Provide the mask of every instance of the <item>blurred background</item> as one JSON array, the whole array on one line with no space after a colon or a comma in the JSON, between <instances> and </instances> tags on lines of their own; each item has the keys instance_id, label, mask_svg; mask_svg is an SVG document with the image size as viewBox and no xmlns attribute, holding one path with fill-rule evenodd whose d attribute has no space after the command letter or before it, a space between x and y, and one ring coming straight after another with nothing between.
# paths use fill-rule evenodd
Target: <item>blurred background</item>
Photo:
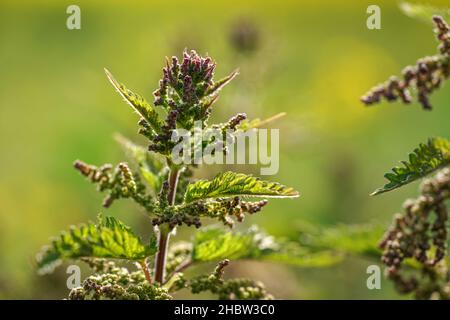
<instances>
[{"instance_id":1,"label":"blurred background","mask_svg":"<svg viewBox=\"0 0 450 320\"><path fill-rule=\"evenodd\" d=\"M101 195L71 167L77 158L92 164L117 163L125 158L112 136L117 131L137 142L145 142L137 133L137 117L121 100L107 81L103 71L105 66L130 88L152 101L152 91L157 88L165 56L180 55L185 47L212 56L218 63L216 77L222 77L239 66L241 75L222 92L214 113L214 119L222 122L238 112L246 112L250 118L265 118L284 111L288 115L271 126L280 129L280 171L273 179L300 190L302 196L295 200L273 200L264 212L247 219L244 225L257 224L270 233L293 239L298 236L298 226L305 222L327 227L342 223L373 223L386 227L405 198L417 195L418 182L379 197L369 197L369 193L384 183L383 174L417 145L431 136L450 136L449 120L450 85L432 95L433 112L424 112L419 105L384 104L371 108L363 107L358 98L370 88L422 56L434 54L437 46L431 24L402 15L397 1L341 1L325 0L303 1L174 1L0 1L0 298L60 299L67 295L65 268L60 268L50 276L38 276L33 265L35 253L54 235L69 225L92 219L101 211ZM276 297L291 299L399 299L387 279L382 281L382 290L368 290L366 284L368 260L348 259L343 263L329 268L307 269L249 262L235 263L231 271L234 276L248 276L262 280ZM108 214L115 215L144 234L151 230L150 221L131 203L122 200L108 210ZM374 3L381 7L381 30L366 29L367 6ZM71 3L81 7L81 30L68 30L66 9ZM198 176L213 176L215 168L202 167ZM426 2L443 7L447 0ZM193 229L176 236L188 238ZM249 166L246 171L258 173L257 167Z\"/></svg>"}]
</instances>

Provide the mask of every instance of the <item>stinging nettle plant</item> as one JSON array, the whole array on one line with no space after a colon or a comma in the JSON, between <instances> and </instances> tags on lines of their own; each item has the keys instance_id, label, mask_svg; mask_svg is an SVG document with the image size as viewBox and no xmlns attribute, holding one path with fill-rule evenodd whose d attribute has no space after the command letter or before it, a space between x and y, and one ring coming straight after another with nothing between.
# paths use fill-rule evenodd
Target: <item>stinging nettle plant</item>
<instances>
[{"instance_id":1,"label":"stinging nettle plant","mask_svg":"<svg viewBox=\"0 0 450 320\"><path fill-rule=\"evenodd\" d=\"M146 243L130 228L116 218L99 215L98 221L74 226L52 239L50 244L42 249L37 258L37 265L41 273L50 272L64 260L80 260L86 262L93 270L93 274L85 279L81 286L70 291L68 299L171 299L174 292L188 288L193 294L208 291L222 299L267 299L272 297L260 282L248 279L223 279L223 273L230 260L249 259L290 263L301 266L312 266L325 265L333 262L333 256L325 252L311 252L295 243L275 239L254 227L240 232L228 229L248 215L258 212L266 205L268 197L289 198L299 197L298 191L275 182L264 181L253 176L234 172L222 172L210 180L191 180L195 165L173 163L171 151L175 144L171 139L173 131L180 128L193 132L195 121L201 121L203 129L211 127L234 131L234 137L265 122L256 120L248 121L245 114L241 113L231 118L228 122L210 125L208 121L213 105L217 100L219 91L237 75L237 70L219 81L213 80L216 65L210 57L201 57L194 51L184 52L182 62L175 57L167 61L159 87L153 94L155 98L153 106L142 97L115 80L111 73L105 69L109 81L130 107L140 116L138 132L149 140L148 148L140 146L119 135L117 139L130 159L130 165L122 162L115 166L108 164L97 167L78 160L73 164L75 168L102 192L107 193L102 206L109 208L117 199L131 199L140 206L149 218L149 230L153 229ZM219 221L227 227L215 225L203 227L195 232L191 242L180 242L169 244L170 237L174 234L177 227L183 226L200 228L206 218ZM209 274L203 274L187 279L183 273L186 268L203 262L217 262L217 267ZM124 267L118 261L133 262ZM159 113L166 113L164 121ZM251 201L252 196L262 200Z\"/></svg>"},{"instance_id":2,"label":"stinging nettle plant","mask_svg":"<svg viewBox=\"0 0 450 320\"><path fill-rule=\"evenodd\" d=\"M391 172L384 174L389 183L371 193L377 195L397 188L436 172L436 175L423 181L418 198L405 201L402 213L395 214L393 224L386 232L379 245L383 251L381 258L386 267L386 275L392 281L399 292L405 294L412 294L418 299L450 299L450 276L448 250L449 239L448 234L449 224L447 202L450 197L450 141L444 138L430 138L427 142L419 145L400 166L394 167ZM418 101L426 110L430 110L429 95L441 86L450 75L450 27L441 16L434 15L432 19L436 27L437 38L440 42L437 55L419 59L415 65L404 68L402 81L394 77L387 82L374 88L361 98L362 102L368 105L380 102L382 97L391 102L399 99L404 103L410 103L412 99L410 89L416 90Z\"/></svg>"}]
</instances>

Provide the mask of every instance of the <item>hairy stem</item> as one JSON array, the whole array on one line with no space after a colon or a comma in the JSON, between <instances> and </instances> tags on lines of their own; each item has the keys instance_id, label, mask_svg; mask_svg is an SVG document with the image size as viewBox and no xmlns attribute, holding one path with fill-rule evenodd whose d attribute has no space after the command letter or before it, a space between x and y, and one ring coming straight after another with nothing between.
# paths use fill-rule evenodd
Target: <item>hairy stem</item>
<instances>
[{"instance_id":1,"label":"hairy stem","mask_svg":"<svg viewBox=\"0 0 450 320\"><path fill-rule=\"evenodd\" d=\"M155 260L155 281L162 284L164 282L167 253L168 246L171 229L169 226L164 225L159 228L158 245L158 251ZM180 172L180 168L173 168L172 166L169 176L169 185L168 202L170 206L173 206L175 202L176 191Z\"/></svg>"}]
</instances>

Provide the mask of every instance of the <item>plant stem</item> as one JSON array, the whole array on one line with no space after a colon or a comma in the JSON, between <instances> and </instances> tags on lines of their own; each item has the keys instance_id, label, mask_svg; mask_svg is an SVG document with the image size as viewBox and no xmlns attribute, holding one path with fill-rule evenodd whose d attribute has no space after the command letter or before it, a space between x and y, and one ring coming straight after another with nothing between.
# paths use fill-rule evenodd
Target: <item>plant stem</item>
<instances>
[{"instance_id":1,"label":"plant stem","mask_svg":"<svg viewBox=\"0 0 450 320\"><path fill-rule=\"evenodd\" d=\"M193 261L189 258L178 265L173 272L168 275L167 279L168 279L166 283L168 283L171 279L174 276L178 273L183 271L188 268L193 264Z\"/></svg>"},{"instance_id":2,"label":"plant stem","mask_svg":"<svg viewBox=\"0 0 450 320\"><path fill-rule=\"evenodd\" d=\"M147 264L146 260L144 260L140 262L140 264L144 273L146 280L151 284L152 284L152 280Z\"/></svg>"},{"instance_id":3,"label":"plant stem","mask_svg":"<svg viewBox=\"0 0 450 320\"><path fill-rule=\"evenodd\" d=\"M172 228L164 225L159 228L158 245L158 251L155 260L155 281L162 284L164 281L165 273L165 269L169 239ZM172 167L169 176L169 183L168 202L170 206L173 206L175 202L176 191L180 172L180 168Z\"/></svg>"},{"instance_id":4,"label":"plant stem","mask_svg":"<svg viewBox=\"0 0 450 320\"><path fill-rule=\"evenodd\" d=\"M176 191L179 178L180 170L179 168L172 168L169 175L169 186L168 201L170 206L173 206L175 202Z\"/></svg>"}]
</instances>

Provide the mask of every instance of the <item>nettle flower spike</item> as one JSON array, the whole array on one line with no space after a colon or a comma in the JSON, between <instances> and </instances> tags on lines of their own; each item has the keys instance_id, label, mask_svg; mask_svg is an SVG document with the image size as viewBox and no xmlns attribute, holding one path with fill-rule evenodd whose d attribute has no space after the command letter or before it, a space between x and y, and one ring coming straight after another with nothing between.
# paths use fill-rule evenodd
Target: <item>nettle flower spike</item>
<instances>
[{"instance_id":1,"label":"nettle flower spike","mask_svg":"<svg viewBox=\"0 0 450 320\"><path fill-rule=\"evenodd\" d=\"M146 194L146 189L142 182L139 179L139 175L133 175L129 166L125 163L118 164L114 170L112 164L106 164L100 167L89 165L77 159L74 164L74 168L87 178L93 183L98 185L98 189L101 193L105 191L109 193L104 200L103 205L105 208L109 208L115 200L122 198L131 198L136 202L149 211L153 210L155 205L151 196Z\"/></svg>"},{"instance_id":2,"label":"nettle flower spike","mask_svg":"<svg viewBox=\"0 0 450 320\"><path fill-rule=\"evenodd\" d=\"M437 38L440 43L438 48L439 53L433 56L425 57L417 60L416 65L407 67L403 70L402 79L393 76L388 81L373 88L360 99L365 105L369 106L380 102L383 98L390 102L400 100L406 104L412 103L413 99L410 91L413 90L417 92L417 100L425 110L431 110L432 107L429 101L429 96L450 76L450 30L449 26L443 18L439 16L433 16L433 21L436 26L436 30Z\"/></svg>"},{"instance_id":3,"label":"nettle flower spike","mask_svg":"<svg viewBox=\"0 0 450 320\"><path fill-rule=\"evenodd\" d=\"M219 91L235 77L239 72L233 71L230 75L216 82L213 79L216 65L210 57L201 57L193 49L190 53L184 52L181 64L176 56L166 60L166 67L163 68L163 77L159 83L159 87L153 94L155 98L154 103L155 106L161 106L167 110L167 117L162 128L162 132L153 138L149 150L162 153L172 149L174 145L170 140L173 130L180 128L190 130L192 129L196 121L200 121L205 125L209 117L212 106L217 100Z\"/></svg>"},{"instance_id":4,"label":"nettle flower spike","mask_svg":"<svg viewBox=\"0 0 450 320\"><path fill-rule=\"evenodd\" d=\"M254 281L247 279L239 279L223 280L224 270L229 264L229 260L226 259L219 262L213 272L209 275L203 275L187 281L181 273L173 285L179 289L188 288L195 294L208 291L218 296L219 300L272 300L274 296L268 294L264 286L261 282Z\"/></svg>"}]
</instances>

